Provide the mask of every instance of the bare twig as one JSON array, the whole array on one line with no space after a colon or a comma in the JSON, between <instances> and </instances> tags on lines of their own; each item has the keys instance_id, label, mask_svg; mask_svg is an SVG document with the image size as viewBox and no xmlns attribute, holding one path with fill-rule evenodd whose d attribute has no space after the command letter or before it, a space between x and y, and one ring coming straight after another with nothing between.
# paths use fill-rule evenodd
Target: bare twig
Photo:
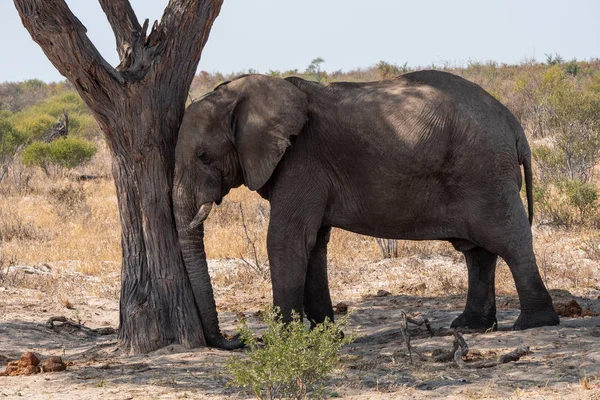
<instances>
[{"instance_id":1,"label":"bare twig","mask_svg":"<svg viewBox=\"0 0 600 400\"><path fill-rule=\"evenodd\" d=\"M242 256L241 259L245 263L250 267L261 275L264 280L268 277L268 271L266 267L260 262L256 245L255 240L251 238L248 229L246 222L245 216L242 203L239 203L241 218L246 241L248 246L252 252L253 262L250 262Z\"/></svg>"},{"instance_id":2,"label":"bare twig","mask_svg":"<svg viewBox=\"0 0 600 400\"><path fill-rule=\"evenodd\" d=\"M454 333L455 338L453 346L454 360L455 364L461 369L475 369L492 368L502 364L518 361L522 357L532 353L529 348L529 346L520 346L516 349L500 357L496 360L485 360L477 362L467 363L462 359L468 354L469 347L461 333L455 330Z\"/></svg>"},{"instance_id":3,"label":"bare twig","mask_svg":"<svg viewBox=\"0 0 600 400\"><path fill-rule=\"evenodd\" d=\"M453 359L455 363L460 369L467 368L465 363L462 358L468 354L469 349L468 345L465 340L461 333L455 330L453 332L455 339L453 343Z\"/></svg>"},{"instance_id":4,"label":"bare twig","mask_svg":"<svg viewBox=\"0 0 600 400\"><path fill-rule=\"evenodd\" d=\"M425 326L431 337L435 336L435 333L431 327L431 326L428 319L424 317L420 318L412 318L407 316L406 319L409 323L419 326L425 325Z\"/></svg>"},{"instance_id":5,"label":"bare twig","mask_svg":"<svg viewBox=\"0 0 600 400\"><path fill-rule=\"evenodd\" d=\"M94 329L86 327L82 324L69 319L63 316L56 316L48 319L46 323L46 328L53 331L58 332L66 331L68 333L72 333L76 331L80 331L92 336L100 336L114 334L117 332L114 328L102 328ZM62 324L55 325L55 322L59 322Z\"/></svg>"},{"instance_id":6,"label":"bare twig","mask_svg":"<svg viewBox=\"0 0 600 400\"><path fill-rule=\"evenodd\" d=\"M421 359L425 359L425 357L417 351L411 346L410 339L410 335L408 331L408 323L416 324L420 326L424 324L429 325L427 319L425 319L422 321L418 321L407 316L403 310L401 313L400 328L401 332L409 353L409 357L411 364L413 361L412 356L412 352L418 355ZM432 328L428 327L429 331Z\"/></svg>"}]
</instances>

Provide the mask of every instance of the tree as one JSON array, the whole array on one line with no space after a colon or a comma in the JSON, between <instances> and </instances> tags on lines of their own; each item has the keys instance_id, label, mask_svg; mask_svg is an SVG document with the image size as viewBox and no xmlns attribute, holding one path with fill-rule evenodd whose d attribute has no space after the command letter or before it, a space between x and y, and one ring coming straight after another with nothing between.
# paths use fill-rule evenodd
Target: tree
<instances>
[{"instance_id":1,"label":"tree","mask_svg":"<svg viewBox=\"0 0 600 400\"><path fill-rule=\"evenodd\" d=\"M314 59L313 59L309 65L306 70L306 73L309 74L314 75L315 79L319 82L321 82L323 75L321 68L321 64L325 62L325 61L322 57L318 57Z\"/></svg>"},{"instance_id":2,"label":"tree","mask_svg":"<svg viewBox=\"0 0 600 400\"><path fill-rule=\"evenodd\" d=\"M123 257L121 283L119 339L125 349L133 353L148 352L172 343L179 343L188 347L204 346L206 342L201 326L201 317L183 263L173 216L171 197L174 170L174 150L189 88L212 25L219 13L223 0L170 0L159 23L155 22L149 30L148 19L141 26L128 0L98 0L115 34L120 63L115 69L106 62L86 35L86 29L70 10L64 0L13 0L26 28L58 71L72 83L104 132L113 160L113 174L117 192L122 232Z\"/></svg>"}]
</instances>

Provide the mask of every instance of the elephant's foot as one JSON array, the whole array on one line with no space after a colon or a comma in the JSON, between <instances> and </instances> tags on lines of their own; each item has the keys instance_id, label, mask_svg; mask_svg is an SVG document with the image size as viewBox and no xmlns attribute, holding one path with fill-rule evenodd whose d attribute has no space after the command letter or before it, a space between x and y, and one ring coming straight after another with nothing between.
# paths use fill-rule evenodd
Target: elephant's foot
<instances>
[{"instance_id":1,"label":"elephant's foot","mask_svg":"<svg viewBox=\"0 0 600 400\"><path fill-rule=\"evenodd\" d=\"M216 336L210 336L206 336L207 345L210 347L218 348L226 350L233 350L241 348L245 346L244 341L237 335L230 339L222 335Z\"/></svg>"},{"instance_id":2,"label":"elephant's foot","mask_svg":"<svg viewBox=\"0 0 600 400\"><path fill-rule=\"evenodd\" d=\"M451 328L462 328L485 331L490 329L497 330L497 320L494 314L490 315L478 314L479 313L462 312L451 324Z\"/></svg>"},{"instance_id":3,"label":"elephant's foot","mask_svg":"<svg viewBox=\"0 0 600 400\"><path fill-rule=\"evenodd\" d=\"M552 326L559 325L560 321L558 316L554 308L549 309L534 311L522 311L516 321L513 327L513 330L521 330L538 327L547 326Z\"/></svg>"}]
</instances>

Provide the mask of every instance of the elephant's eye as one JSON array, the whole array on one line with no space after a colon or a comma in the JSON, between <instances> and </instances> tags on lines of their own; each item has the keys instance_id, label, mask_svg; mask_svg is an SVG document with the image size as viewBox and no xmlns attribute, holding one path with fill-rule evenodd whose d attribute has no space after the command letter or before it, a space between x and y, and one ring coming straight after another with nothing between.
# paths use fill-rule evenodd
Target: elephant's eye
<instances>
[{"instance_id":1,"label":"elephant's eye","mask_svg":"<svg viewBox=\"0 0 600 400\"><path fill-rule=\"evenodd\" d=\"M211 161L210 157L209 156L206 152L202 151L199 151L197 155L201 162L205 164L209 164Z\"/></svg>"}]
</instances>

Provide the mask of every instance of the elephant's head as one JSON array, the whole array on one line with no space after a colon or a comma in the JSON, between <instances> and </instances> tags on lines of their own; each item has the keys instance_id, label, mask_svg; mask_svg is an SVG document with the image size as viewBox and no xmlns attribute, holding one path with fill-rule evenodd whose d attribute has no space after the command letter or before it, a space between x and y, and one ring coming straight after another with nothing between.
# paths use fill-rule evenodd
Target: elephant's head
<instances>
[{"instance_id":1,"label":"elephant's head","mask_svg":"<svg viewBox=\"0 0 600 400\"><path fill-rule=\"evenodd\" d=\"M201 316L204 332L209 345L224 348L234 348L242 345L238 340L228 341L220 333L213 293L207 266L203 240L204 236L203 224L210 212L213 202L218 204L231 188L246 184L252 191L261 188L269 179L290 143L290 137L299 133L307 119L307 100L305 94L292 84L282 79L258 75L248 75L219 86L213 91L187 108L180 130L177 145L173 199L179 237L186 267Z\"/></svg>"}]
</instances>

